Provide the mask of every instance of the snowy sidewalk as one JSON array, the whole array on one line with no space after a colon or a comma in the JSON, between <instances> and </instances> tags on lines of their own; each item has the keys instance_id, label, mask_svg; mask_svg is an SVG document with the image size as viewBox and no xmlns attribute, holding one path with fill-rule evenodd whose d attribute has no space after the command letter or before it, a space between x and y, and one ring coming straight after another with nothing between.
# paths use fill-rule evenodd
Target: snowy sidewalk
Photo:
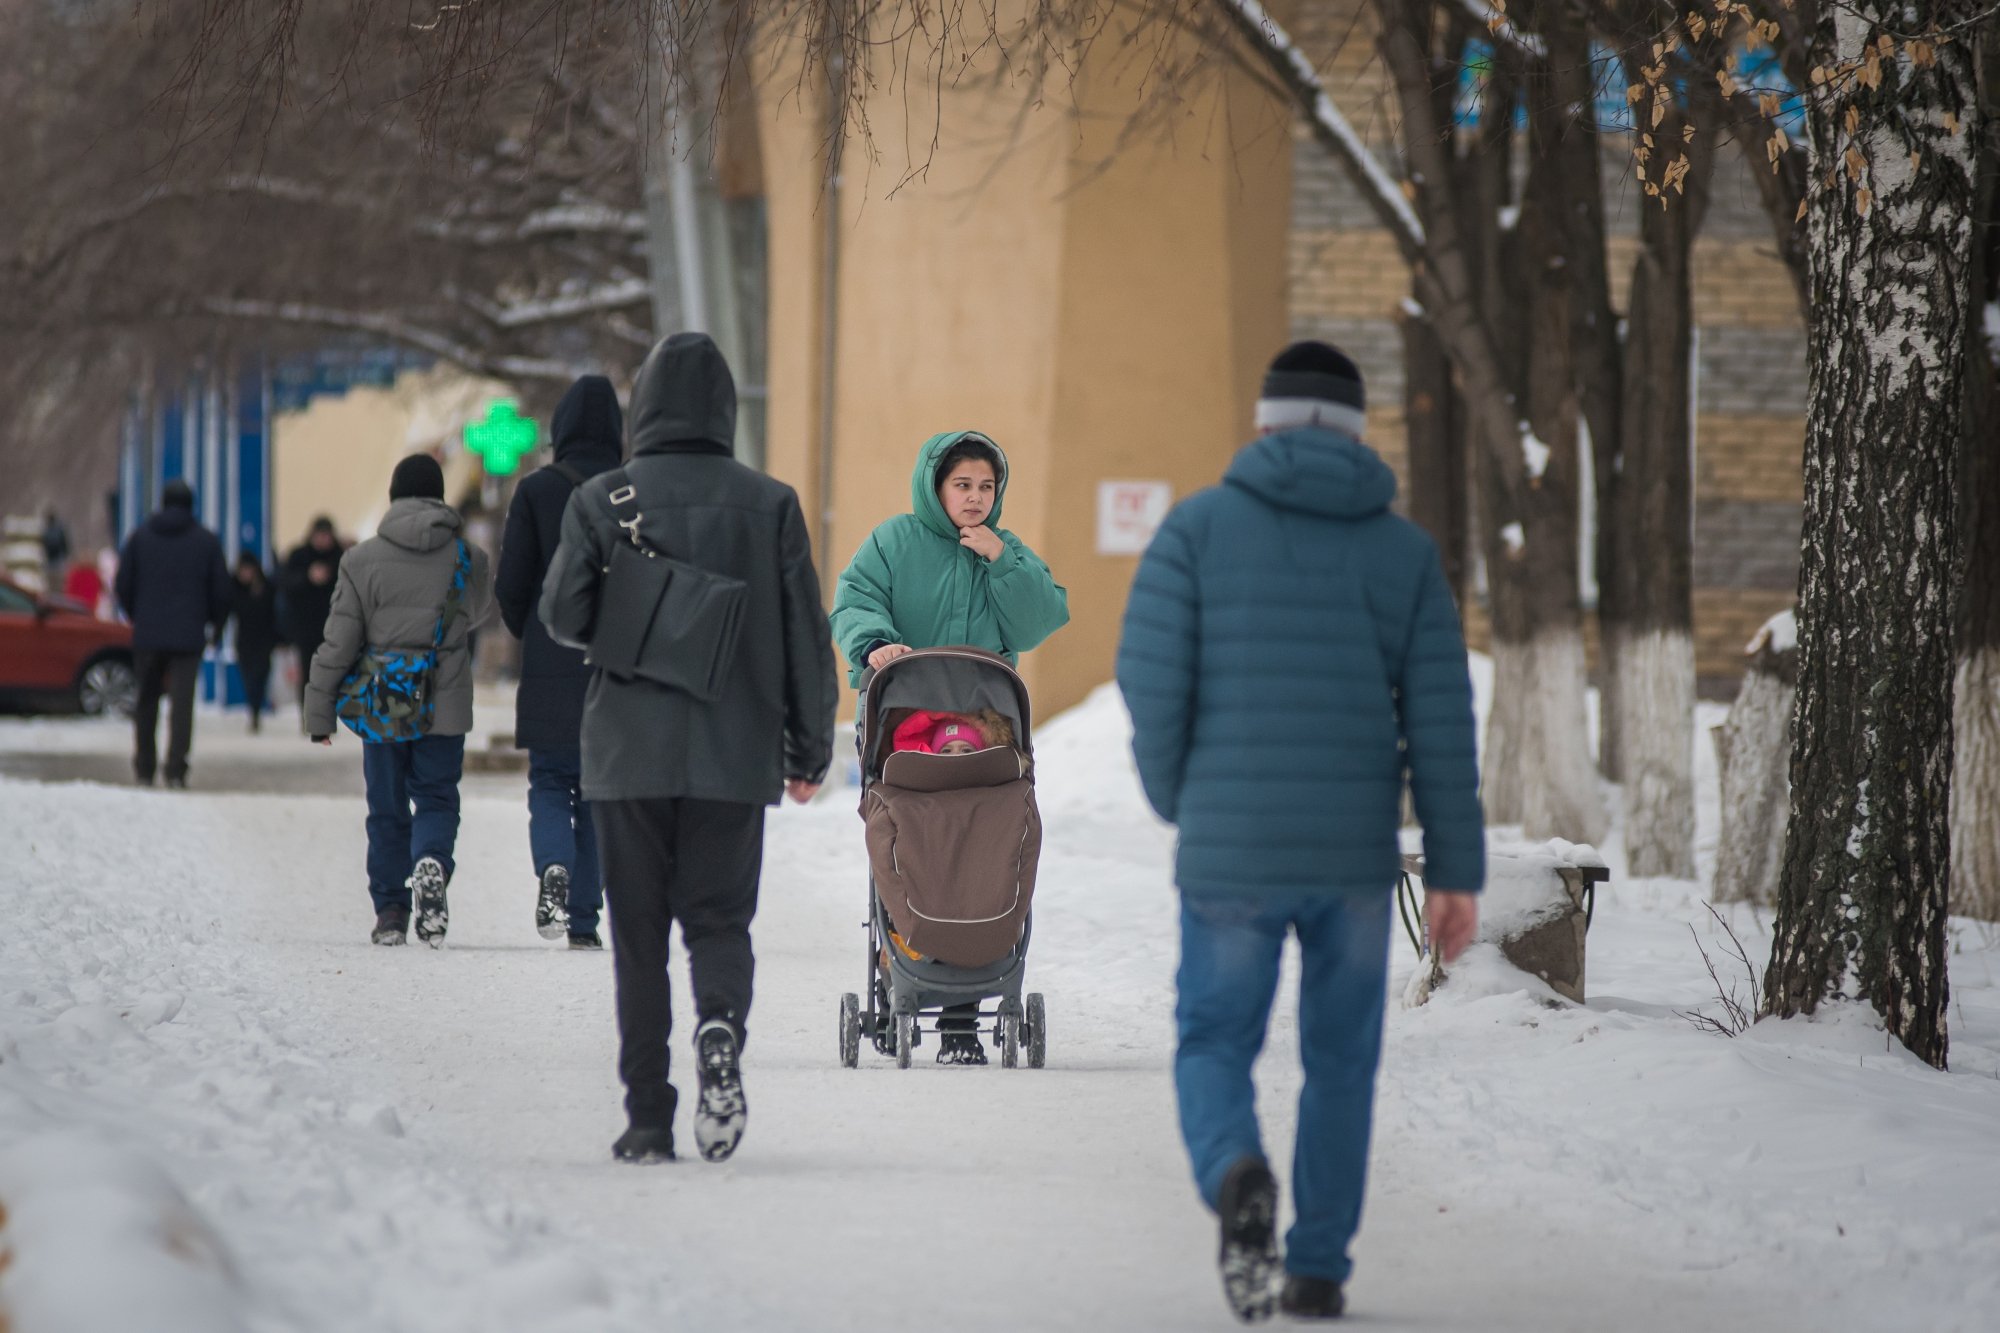
<instances>
[{"instance_id":1,"label":"snowy sidewalk","mask_svg":"<svg viewBox=\"0 0 2000 1333\"><path fill-rule=\"evenodd\" d=\"M1169 1075L1175 904L1166 880L1172 841L1139 808L1113 702L1104 699L1042 731L1042 797L1049 827L1031 978L1051 1006L1048 1070L898 1070L866 1049L858 1072L836 1066L835 1001L861 983L864 859L850 792L773 817L758 932L759 990L745 1066L752 1128L734 1162L635 1169L608 1160L620 1123L608 957L571 954L534 937L523 796L483 781L467 803L449 949L369 947L358 799L154 793L0 779L10 930L0 935L0 1192L15 1260L0 1281L18 1333L48 1329L837 1330L935 1322L959 1330L1170 1330L1232 1328L1211 1269L1213 1231L1194 1200L1174 1129ZM1994 939L1966 929L1953 964L1954 1074L1924 1070L1852 1012L1818 1024L1766 1025L1735 1041L1699 1033L1675 1013L1713 998L1687 923L1707 920L1692 885L1617 883L1598 903L1587 1008L1552 1008L1495 967L1476 965L1424 1010L1391 1009L1371 1193L1350 1300L1361 1321L1411 1329L1986 1329L2000 1291L2000 1008ZM1291 1016L1282 1013L1261 1071L1276 1151L1288 1135L1298 1077ZM105 744L89 724L0 724L0 750L80 748ZM1397 940L1398 990L1413 960Z\"/></svg>"}]
</instances>

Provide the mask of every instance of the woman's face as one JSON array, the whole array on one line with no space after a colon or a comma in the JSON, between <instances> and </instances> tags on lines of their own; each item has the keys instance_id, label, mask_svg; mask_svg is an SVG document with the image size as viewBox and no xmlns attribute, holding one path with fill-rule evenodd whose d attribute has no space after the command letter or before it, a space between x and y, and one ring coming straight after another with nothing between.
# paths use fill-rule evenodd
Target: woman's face
<instances>
[{"instance_id":1,"label":"woman's face","mask_svg":"<svg viewBox=\"0 0 2000 1333\"><path fill-rule=\"evenodd\" d=\"M940 499L951 521L960 528L981 526L993 511L997 489L997 480L993 466L985 460L972 459L959 462L939 488Z\"/></svg>"}]
</instances>

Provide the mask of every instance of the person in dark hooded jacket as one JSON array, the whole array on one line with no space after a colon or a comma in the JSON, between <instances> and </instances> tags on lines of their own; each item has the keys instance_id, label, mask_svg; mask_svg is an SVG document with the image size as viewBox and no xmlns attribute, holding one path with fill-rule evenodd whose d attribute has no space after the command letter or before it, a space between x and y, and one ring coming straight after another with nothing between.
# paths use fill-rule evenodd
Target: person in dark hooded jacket
<instances>
[{"instance_id":1,"label":"person in dark hooded jacket","mask_svg":"<svg viewBox=\"0 0 2000 1333\"><path fill-rule=\"evenodd\" d=\"M128 540L119 560L115 589L118 603L131 621L138 693L135 715L135 776L141 785L151 785L155 778L158 710L163 690L170 698L169 742L163 778L169 787L185 787L193 728L193 703L202 654L230 614L232 587L220 540L194 518L194 494L186 482L176 479L165 484L161 508Z\"/></svg>"},{"instance_id":2,"label":"person in dark hooded jacket","mask_svg":"<svg viewBox=\"0 0 2000 1333\"><path fill-rule=\"evenodd\" d=\"M735 1150L747 1116L738 1063L751 1001L753 962L749 927L757 904L765 808L786 793L801 803L813 797L831 764L838 687L831 641L801 506L793 489L733 460L736 395L728 365L708 336L683 332L656 345L639 374L630 402L631 463L579 486L565 510L561 542L545 582L540 615L555 640L588 650L595 635L615 544L627 540L613 504L636 509L637 533L655 550L744 584L740 637L711 701L647 678L597 671L589 685L583 727L583 795L592 805L604 860L629 1127L612 1149L620 1160L643 1162L671 1159L677 1093L668 1078L670 1021L667 949L670 925L678 920L688 955L697 1022L695 1041L700 1092L693 1125L703 1157L719 1161Z\"/></svg>"},{"instance_id":3,"label":"person in dark hooded jacket","mask_svg":"<svg viewBox=\"0 0 2000 1333\"><path fill-rule=\"evenodd\" d=\"M538 888L535 916L538 932L550 940L567 935L571 948L598 948L603 889L596 835L588 803L582 797L581 738L586 691L592 674L582 651L555 643L540 619L537 602L560 539L563 514L573 490L589 478L620 465L624 420L611 381L594 374L578 379L562 397L551 420L555 461L521 479L509 508L495 580L495 597L505 624L524 643L516 705L515 744L529 752L529 840Z\"/></svg>"},{"instance_id":4,"label":"person in dark hooded jacket","mask_svg":"<svg viewBox=\"0 0 2000 1333\"><path fill-rule=\"evenodd\" d=\"M1288 347L1267 373L1256 415L1263 437L1238 453L1221 485L1193 495L1169 515L1139 566L1125 619L1116 675L1133 719L1136 764L1149 803L1180 831L1175 876L1182 897L1175 1078L1183 1134L1202 1198L1220 1217L1224 1290L1240 1318L1271 1314L1278 1188L1262 1151L1251 1076L1272 1008L1286 935L1297 934L1301 955L1298 1029L1304 1070L1292 1171L1296 1218L1286 1237L1282 1309L1302 1319L1339 1317L1362 1200L1384 1012L1391 902L1401 866L1398 828L1406 780L1423 830L1431 944L1450 962L1470 939L1485 871L1469 667L1456 608L1431 538L1390 509L1395 476L1359 438L1365 420L1362 378L1350 359L1320 342Z\"/></svg>"}]
</instances>

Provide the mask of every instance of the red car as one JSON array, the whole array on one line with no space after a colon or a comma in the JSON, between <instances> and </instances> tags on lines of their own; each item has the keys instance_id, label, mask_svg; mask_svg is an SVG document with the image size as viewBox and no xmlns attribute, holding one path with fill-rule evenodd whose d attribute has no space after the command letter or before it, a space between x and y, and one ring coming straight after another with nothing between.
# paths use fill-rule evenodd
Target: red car
<instances>
[{"instance_id":1,"label":"red car","mask_svg":"<svg viewBox=\"0 0 2000 1333\"><path fill-rule=\"evenodd\" d=\"M0 701L30 708L67 707L92 715L115 712L129 715L137 698L130 626L98 619L67 599L40 597L10 581L0 578Z\"/></svg>"}]
</instances>

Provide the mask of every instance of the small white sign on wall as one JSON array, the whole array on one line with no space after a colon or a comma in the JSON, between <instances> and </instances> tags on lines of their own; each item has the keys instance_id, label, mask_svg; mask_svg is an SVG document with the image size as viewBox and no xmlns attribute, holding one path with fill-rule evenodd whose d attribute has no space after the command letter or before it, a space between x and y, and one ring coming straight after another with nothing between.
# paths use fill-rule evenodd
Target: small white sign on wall
<instances>
[{"instance_id":1,"label":"small white sign on wall","mask_svg":"<svg viewBox=\"0 0 2000 1333\"><path fill-rule=\"evenodd\" d=\"M1172 483L1162 480L1105 480L1099 482L1097 552L1106 556L1142 555L1173 505Z\"/></svg>"}]
</instances>

